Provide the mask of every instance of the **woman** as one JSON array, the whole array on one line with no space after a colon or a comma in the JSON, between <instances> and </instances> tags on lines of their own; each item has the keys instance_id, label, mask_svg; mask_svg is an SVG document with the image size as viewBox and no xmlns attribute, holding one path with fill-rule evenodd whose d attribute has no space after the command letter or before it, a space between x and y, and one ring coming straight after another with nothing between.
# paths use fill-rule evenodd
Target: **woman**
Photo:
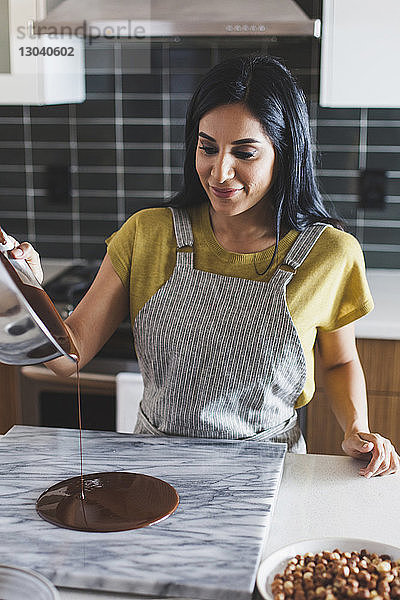
<instances>
[{"instance_id":1,"label":"woman","mask_svg":"<svg viewBox=\"0 0 400 600\"><path fill-rule=\"evenodd\" d=\"M290 451L305 452L305 444L297 422L296 408L309 402L313 393L313 350L317 343L324 374L324 384L334 412L344 432L343 449L349 456L371 459L359 472L366 477L394 473L399 469L399 458L389 440L369 431L364 377L355 346L353 321L368 313L373 307L365 276L362 253L356 239L342 231L324 208L314 178L307 111L304 99L289 72L274 58L259 56L233 58L213 68L198 86L187 111L184 186L171 207L145 210L135 214L107 241L108 251L93 285L66 323L81 357L81 367L95 355L130 309L136 349L146 387L135 432L157 435L182 435L211 438L268 440L286 442ZM13 251L28 259L34 269L38 269L38 256L26 242ZM71 362L62 357L47 365L57 373L71 374Z\"/></svg>"}]
</instances>

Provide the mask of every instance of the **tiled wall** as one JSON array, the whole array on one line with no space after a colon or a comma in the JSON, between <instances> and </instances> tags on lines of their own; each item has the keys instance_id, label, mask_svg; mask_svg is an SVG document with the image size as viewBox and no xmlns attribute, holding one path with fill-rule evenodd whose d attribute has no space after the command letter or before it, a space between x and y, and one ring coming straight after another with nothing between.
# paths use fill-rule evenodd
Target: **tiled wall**
<instances>
[{"instance_id":1,"label":"tiled wall","mask_svg":"<svg viewBox=\"0 0 400 600\"><path fill-rule=\"evenodd\" d=\"M210 67L234 52L260 50L282 58L295 74L309 98L311 120L319 151L318 172L322 189L327 199L347 221L349 228L363 243L368 267L400 268L400 109L323 109L317 106L319 41L299 38L259 39L220 39L169 40L153 42L150 50L144 46L135 47L132 42L98 42L87 46L87 100L83 104L39 107L0 106L0 223L17 238L31 240L44 257L68 257L100 260L104 253L104 239L135 211L143 207L157 205L179 188L182 173L184 120L186 104L197 81ZM387 208L383 211L365 211L357 207L358 170L365 167L386 169L388 173ZM47 168L53 165L65 165L70 167L72 190L70 204L57 204L47 191ZM137 67L138 49L151 57L151 68Z\"/></svg>"}]
</instances>

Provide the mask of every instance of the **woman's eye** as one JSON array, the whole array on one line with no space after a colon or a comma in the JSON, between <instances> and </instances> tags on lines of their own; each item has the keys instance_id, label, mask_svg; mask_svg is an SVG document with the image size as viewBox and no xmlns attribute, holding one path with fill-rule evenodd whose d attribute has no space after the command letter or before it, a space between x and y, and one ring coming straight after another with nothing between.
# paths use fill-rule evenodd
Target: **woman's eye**
<instances>
[{"instance_id":1,"label":"woman's eye","mask_svg":"<svg viewBox=\"0 0 400 600\"><path fill-rule=\"evenodd\" d=\"M256 154L252 152L243 152L237 151L236 153L235 151L235 156L242 159L248 159L254 156Z\"/></svg>"},{"instance_id":2,"label":"woman's eye","mask_svg":"<svg viewBox=\"0 0 400 600\"><path fill-rule=\"evenodd\" d=\"M255 156L255 152L235 151L234 154L237 158L242 159L249 159ZM206 155L213 155L218 153L218 149L214 147L210 146L207 146L203 144L203 145L199 146L199 149L203 150Z\"/></svg>"},{"instance_id":3,"label":"woman's eye","mask_svg":"<svg viewBox=\"0 0 400 600\"><path fill-rule=\"evenodd\" d=\"M218 152L216 148L209 146L202 145L198 147L208 155L215 154Z\"/></svg>"}]
</instances>

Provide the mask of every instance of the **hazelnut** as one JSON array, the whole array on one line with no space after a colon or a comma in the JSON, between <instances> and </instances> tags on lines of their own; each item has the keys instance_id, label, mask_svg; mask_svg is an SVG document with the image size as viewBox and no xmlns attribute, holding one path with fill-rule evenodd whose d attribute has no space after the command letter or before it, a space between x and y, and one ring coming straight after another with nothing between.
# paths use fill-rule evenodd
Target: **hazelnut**
<instances>
[{"instance_id":1,"label":"hazelnut","mask_svg":"<svg viewBox=\"0 0 400 600\"><path fill-rule=\"evenodd\" d=\"M350 574L350 570L348 566L346 565L339 569L339 575L346 578L349 577Z\"/></svg>"},{"instance_id":2,"label":"hazelnut","mask_svg":"<svg viewBox=\"0 0 400 600\"><path fill-rule=\"evenodd\" d=\"M283 585L283 586L285 593L291 594L293 592L294 588L293 582L289 581L285 581Z\"/></svg>"},{"instance_id":3,"label":"hazelnut","mask_svg":"<svg viewBox=\"0 0 400 600\"><path fill-rule=\"evenodd\" d=\"M384 595L390 593L390 586L387 582L383 581L379 581L377 586L377 590L379 594Z\"/></svg>"},{"instance_id":4,"label":"hazelnut","mask_svg":"<svg viewBox=\"0 0 400 600\"><path fill-rule=\"evenodd\" d=\"M303 556L297 555L289 560L282 574L275 575L271 588L275 600L400 600L400 560L393 562L387 554L379 556L375 553L368 553L365 548L358 552L342 552L336 548L332 552L324 551L314 554L310 552Z\"/></svg>"},{"instance_id":5,"label":"hazelnut","mask_svg":"<svg viewBox=\"0 0 400 600\"><path fill-rule=\"evenodd\" d=\"M376 566L377 570L381 573L387 573L391 570L391 566L390 562L385 560L385 561L378 562L378 563Z\"/></svg>"},{"instance_id":6,"label":"hazelnut","mask_svg":"<svg viewBox=\"0 0 400 600\"><path fill-rule=\"evenodd\" d=\"M369 590L364 588L360 588L357 593L357 598L361 599L362 600L369 598L370 598L370 594Z\"/></svg>"}]
</instances>

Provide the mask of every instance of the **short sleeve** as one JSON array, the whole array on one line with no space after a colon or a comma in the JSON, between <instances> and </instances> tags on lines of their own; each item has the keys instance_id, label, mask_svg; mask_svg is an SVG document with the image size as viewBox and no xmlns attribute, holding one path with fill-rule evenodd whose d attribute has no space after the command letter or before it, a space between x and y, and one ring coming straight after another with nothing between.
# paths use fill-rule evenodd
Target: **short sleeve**
<instances>
[{"instance_id":1,"label":"short sleeve","mask_svg":"<svg viewBox=\"0 0 400 600\"><path fill-rule=\"evenodd\" d=\"M329 292L330 300L327 304L329 308L328 314L325 314L325 322L320 324L320 329L330 331L340 328L356 320L369 313L374 307L373 301L366 277L364 258L362 250L359 243L353 235L341 233L341 242L336 249L336 255L335 266L330 277Z\"/></svg>"},{"instance_id":2,"label":"short sleeve","mask_svg":"<svg viewBox=\"0 0 400 600\"><path fill-rule=\"evenodd\" d=\"M129 291L132 260L136 238L137 224L136 213L125 222L119 230L115 232L109 237L105 241L107 245L107 253L112 263L114 269L120 278L125 288Z\"/></svg>"}]
</instances>

